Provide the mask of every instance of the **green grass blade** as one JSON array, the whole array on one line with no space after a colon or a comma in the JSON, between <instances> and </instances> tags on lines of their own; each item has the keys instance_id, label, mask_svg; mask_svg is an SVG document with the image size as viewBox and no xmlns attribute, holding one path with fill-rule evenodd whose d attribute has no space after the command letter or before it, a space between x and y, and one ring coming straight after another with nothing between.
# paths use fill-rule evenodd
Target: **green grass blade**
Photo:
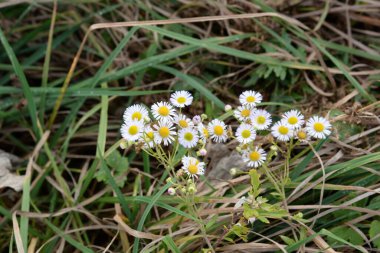
<instances>
[{"instance_id":1,"label":"green grass blade","mask_svg":"<svg viewBox=\"0 0 380 253\"><path fill-rule=\"evenodd\" d=\"M33 131L37 138L38 139L40 138L40 134L37 123L37 111L33 96L30 90L30 87L25 75L19 62L13 50L7 40L4 34L2 29L0 27L0 40L2 43L4 48L7 53L10 60L14 69L15 73L19 79L24 93L24 95L27 100L27 105L29 113L30 119L31 117Z\"/></svg>"},{"instance_id":2,"label":"green grass blade","mask_svg":"<svg viewBox=\"0 0 380 253\"><path fill-rule=\"evenodd\" d=\"M105 173L108 179L108 182L111 187L116 194L123 209L126 215L130 220L134 218L131 216L131 212L125 199L120 189L117 185L103 157L101 157L100 160L101 169L104 170Z\"/></svg>"},{"instance_id":3,"label":"green grass blade","mask_svg":"<svg viewBox=\"0 0 380 253\"><path fill-rule=\"evenodd\" d=\"M168 236L165 236L162 241L164 242L171 252L177 253L181 253L181 252L177 246L176 245L172 238Z\"/></svg>"},{"instance_id":4,"label":"green grass blade","mask_svg":"<svg viewBox=\"0 0 380 253\"><path fill-rule=\"evenodd\" d=\"M152 208L163 193L167 191L167 190L171 185L170 181L169 183L168 183L164 186L156 193L152 199L152 200L145 209L142 215L138 224L137 230L141 232L145 222L145 221ZM140 238L135 237L134 243L133 246L133 253L138 253L139 248L139 244Z\"/></svg>"},{"instance_id":5,"label":"green grass blade","mask_svg":"<svg viewBox=\"0 0 380 253\"><path fill-rule=\"evenodd\" d=\"M65 232L61 230L46 219L44 219L44 222L58 235L81 252L88 253L94 253L94 251L89 248L85 246L81 243L75 240L70 236L64 233Z\"/></svg>"}]
</instances>

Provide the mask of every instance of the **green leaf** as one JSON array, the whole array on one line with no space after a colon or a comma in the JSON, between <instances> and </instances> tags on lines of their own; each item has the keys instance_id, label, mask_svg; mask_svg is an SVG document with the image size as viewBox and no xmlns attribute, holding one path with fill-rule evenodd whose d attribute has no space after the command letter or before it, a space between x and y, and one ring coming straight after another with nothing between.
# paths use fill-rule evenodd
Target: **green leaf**
<instances>
[{"instance_id":1,"label":"green leaf","mask_svg":"<svg viewBox=\"0 0 380 253\"><path fill-rule=\"evenodd\" d=\"M349 227L344 226L340 226L332 229L331 228L331 233L332 233L337 236L335 237L328 237L327 240L328 243L333 245L339 243L337 242L342 242L346 241L355 245L360 245L364 243L364 241L362 237L353 229ZM343 240L341 240L337 239L339 238Z\"/></svg>"},{"instance_id":2,"label":"green leaf","mask_svg":"<svg viewBox=\"0 0 380 253\"><path fill-rule=\"evenodd\" d=\"M106 159L107 164L110 168L114 169L114 173L113 175L115 179L116 183L118 187L124 187L127 177L120 177L124 174L125 174L126 170L128 170L129 166L128 158L127 157L123 157L118 150L114 150ZM98 170L95 175L96 179L99 181L107 182L107 176L104 170Z\"/></svg>"},{"instance_id":3,"label":"green leaf","mask_svg":"<svg viewBox=\"0 0 380 253\"><path fill-rule=\"evenodd\" d=\"M291 238L286 236L280 235L280 238L289 246L290 246L296 243L296 242L295 240Z\"/></svg>"},{"instance_id":4,"label":"green leaf","mask_svg":"<svg viewBox=\"0 0 380 253\"><path fill-rule=\"evenodd\" d=\"M380 221L376 220L374 220L370 225L369 235L371 240L372 240L373 245L378 249L380 249ZM377 237L376 238L376 239L373 238Z\"/></svg>"},{"instance_id":5,"label":"green leaf","mask_svg":"<svg viewBox=\"0 0 380 253\"><path fill-rule=\"evenodd\" d=\"M259 195L260 191L259 192L260 184L260 176L255 169L251 169L249 172L249 174L251 178L251 183L253 196L256 198Z\"/></svg>"}]
</instances>

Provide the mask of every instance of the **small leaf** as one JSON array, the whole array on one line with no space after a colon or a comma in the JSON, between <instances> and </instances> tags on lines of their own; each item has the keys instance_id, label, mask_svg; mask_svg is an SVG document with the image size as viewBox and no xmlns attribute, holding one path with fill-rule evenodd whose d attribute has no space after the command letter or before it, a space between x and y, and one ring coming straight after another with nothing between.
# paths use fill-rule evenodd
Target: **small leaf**
<instances>
[{"instance_id":1,"label":"small leaf","mask_svg":"<svg viewBox=\"0 0 380 253\"><path fill-rule=\"evenodd\" d=\"M289 246L290 246L296 243L297 242L293 239L286 236L280 235L281 239Z\"/></svg>"},{"instance_id":2,"label":"small leaf","mask_svg":"<svg viewBox=\"0 0 380 253\"><path fill-rule=\"evenodd\" d=\"M380 249L380 221L376 220L375 219L370 225L369 235L371 239L374 246L378 249ZM377 238L373 240L374 239L377 235Z\"/></svg>"},{"instance_id":3,"label":"small leaf","mask_svg":"<svg viewBox=\"0 0 380 253\"><path fill-rule=\"evenodd\" d=\"M335 244L340 241L341 242L343 240L353 244L354 245L360 245L364 243L364 241L362 237L354 230L351 228L343 226L339 226L332 229L331 228L331 233L332 233L342 240L332 237L328 237L327 239L330 245L331 244Z\"/></svg>"},{"instance_id":4,"label":"small leaf","mask_svg":"<svg viewBox=\"0 0 380 253\"><path fill-rule=\"evenodd\" d=\"M260 176L255 169L251 169L249 172L251 179L252 190L254 198L255 198L259 195L260 181Z\"/></svg>"}]
</instances>

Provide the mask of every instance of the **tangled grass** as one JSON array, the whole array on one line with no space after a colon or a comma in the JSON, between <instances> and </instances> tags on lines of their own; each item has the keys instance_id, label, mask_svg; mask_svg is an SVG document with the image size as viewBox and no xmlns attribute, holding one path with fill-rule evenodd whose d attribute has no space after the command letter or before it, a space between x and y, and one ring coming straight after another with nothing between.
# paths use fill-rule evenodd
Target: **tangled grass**
<instances>
[{"instance_id":1,"label":"tangled grass","mask_svg":"<svg viewBox=\"0 0 380 253\"><path fill-rule=\"evenodd\" d=\"M80 2L74 6L67 2L0 2L1 41L0 88L0 148L21 158L22 162L12 164L17 174L26 175L22 191L16 192L9 188L0 189L0 250L26 252L213 252L377 252L380 248L379 191L380 149L379 89L380 79L379 3L375 1L233 1L151 1L126 3L122 1ZM234 158L235 143L230 141L226 146L212 145L208 147L206 176L200 180L193 200L198 209L197 217L179 197L168 195L165 170L144 152L130 148L121 151L119 130L125 108L134 103L152 104L156 101L168 99L172 90L188 89L195 96L190 114L206 113L209 118L231 119L231 115L222 113L226 104L236 106L239 94L245 90L256 90L263 94L267 110L278 115L293 108L298 109L306 116L328 113L335 131L328 139L311 148L295 150L289 165L291 182L286 184L286 204L291 216L303 212L304 226L285 218L269 219L270 224L257 220L240 231L234 226L240 219L242 210L233 206L252 189L250 174L230 175L228 170L240 161ZM274 205L279 202L268 179L262 174L260 180L261 195ZM270 163L271 172L283 169L284 158L279 156ZM134 22L129 29L125 21L156 20L159 24ZM271 138L262 138L263 143L271 144ZM211 16L223 16L213 22Z\"/></svg>"}]
</instances>

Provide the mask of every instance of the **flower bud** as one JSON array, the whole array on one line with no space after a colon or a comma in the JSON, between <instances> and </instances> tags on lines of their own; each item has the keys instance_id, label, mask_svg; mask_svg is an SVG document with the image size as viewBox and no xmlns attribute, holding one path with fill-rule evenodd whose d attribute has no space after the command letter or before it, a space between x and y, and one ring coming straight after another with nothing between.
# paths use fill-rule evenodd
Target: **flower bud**
<instances>
[{"instance_id":1,"label":"flower bud","mask_svg":"<svg viewBox=\"0 0 380 253\"><path fill-rule=\"evenodd\" d=\"M248 221L251 225L252 224L255 222L256 218L254 217L252 217L248 219Z\"/></svg>"},{"instance_id":2,"label":"flower bud","mask_svg":"<svg viewBox=\"0 0 380 253\"><path fill-rule=\"evenodd\" d=\"M201 116L197 115L195 115L192 120L195 125L197 125L202 122Z\"/></svg>"},{"instance_id":3,"label":"flower bud","mask_svg":"<svg viewBox=\"0 0 380 253\"><path fill-rule=\"evenodd\" d=\"M168 194L172 196L175 195L176 191L174 188L170 187L168 190Z\"/></svg>"},{"instance_id":4,"label":"flower bud","mask_svg":"<svg viewBox=\"0 0 380 253\"><path fill-rule=\"evenodd\" d=\"M242 148L239 146L237 146L236 149L236 151L240 153L241 151L242 153Z\"/></svg>"},{"instance_id":5,"label":"flower bud","mask_svg":"<svg viewBox=\"0 0 380 253\"><path fill-rule=\"evenodd\" d=\"M166 179L166 183L172 183L173 182L171 177L169 177Z\"/></svg>"},{"instance_id":6,"label":"flower bud","mask_svg":"<svg viewBox=\"0 0 380 253\"><path fill-rule=\"evenodd\" d=\"M225 112L228 112L232 110L232 106L228 104L226 104L224 108Z\"/></svg>"},{"instance_id":7,"label":"flower bud","mask_svg":"<svg viewBox=\"0 0 380 253\"><path fill-rule=\"evenodd\" d=\"M149 123L151 121L150 117L146 116L145 118L144 116L144 121L145 123Z\"/></svg>"},{"instance_id":8,"label":"flower bud","mask_svg":"<svg viewBox=\"0 0 380 253\"><path fill-rule=\"evenodd\" d=\"M186 188L181 188L181 191L184 195L187 191Z\"/></svg>"},{"instance_id":9,"label":"flower bud","mask_svg":"<svg viewBox=\"0 0 380 253\"><path fill-rule=\"evenodd\" d=\"M207 150L203 148L199 150L199 156L206 156L207 154Z\"/></svg>"},{"instance_id":10,"label":"flower bud","mask_svg":"<svg viewBox=\"0 0 380 253\"><path fill-rule=\"evenodd\" d=\"M126 149L128 146L128 144L126 140L124 139L123 138L120 142L119 147L122 149Z\"/></svg>"},{"instance_id":11,"label":"flower bud","mask_svg":"<svg viewBox=\"0 0 380 253\"><path fill-rule=\"evenodd\" d=\"M269 148L273 151L278 151L278 147L274 145L273 145Z\"/></svg>"},{"instance_id":12,"label":"flower bud","mask_svg":"<svg viewBox=\"0 0 380 253\"><path fill-rule=\"evenodd\" d=\"M231 176L235 176L237 173L237 169L235 168L231 168L229 172L230 172Z\"/></svg>"},{"instance_id":13,"label":"flower bud","mask_svg":"<svg viewBox=\"0 0 380 253\"><path fill-rule=\"evenodd\" d=\"M188 188L188 192L191 193L195 193L196 191L196 189L194 185L190 185Z\"/></svg>"},{"instance_id":14,"label":"flower bud","mask_svg":"<svg viewBox=\"0 0 380 253\"><path fill-rule=\"evenodd\" d=\"M182 177L184 173L183 169L179 169L176 173L177 178L178 177Z\"/></svg>"},{"instance_id":15,"label":"flower bud","mask_svg":"<svg viewBox=\"0 0 380 253\"><path fill-rule=\"evenodd\" d=\"M207 119L209 117L205 114L201 114L201 117L202 121Z\"/></svg>"}]
</instances>

